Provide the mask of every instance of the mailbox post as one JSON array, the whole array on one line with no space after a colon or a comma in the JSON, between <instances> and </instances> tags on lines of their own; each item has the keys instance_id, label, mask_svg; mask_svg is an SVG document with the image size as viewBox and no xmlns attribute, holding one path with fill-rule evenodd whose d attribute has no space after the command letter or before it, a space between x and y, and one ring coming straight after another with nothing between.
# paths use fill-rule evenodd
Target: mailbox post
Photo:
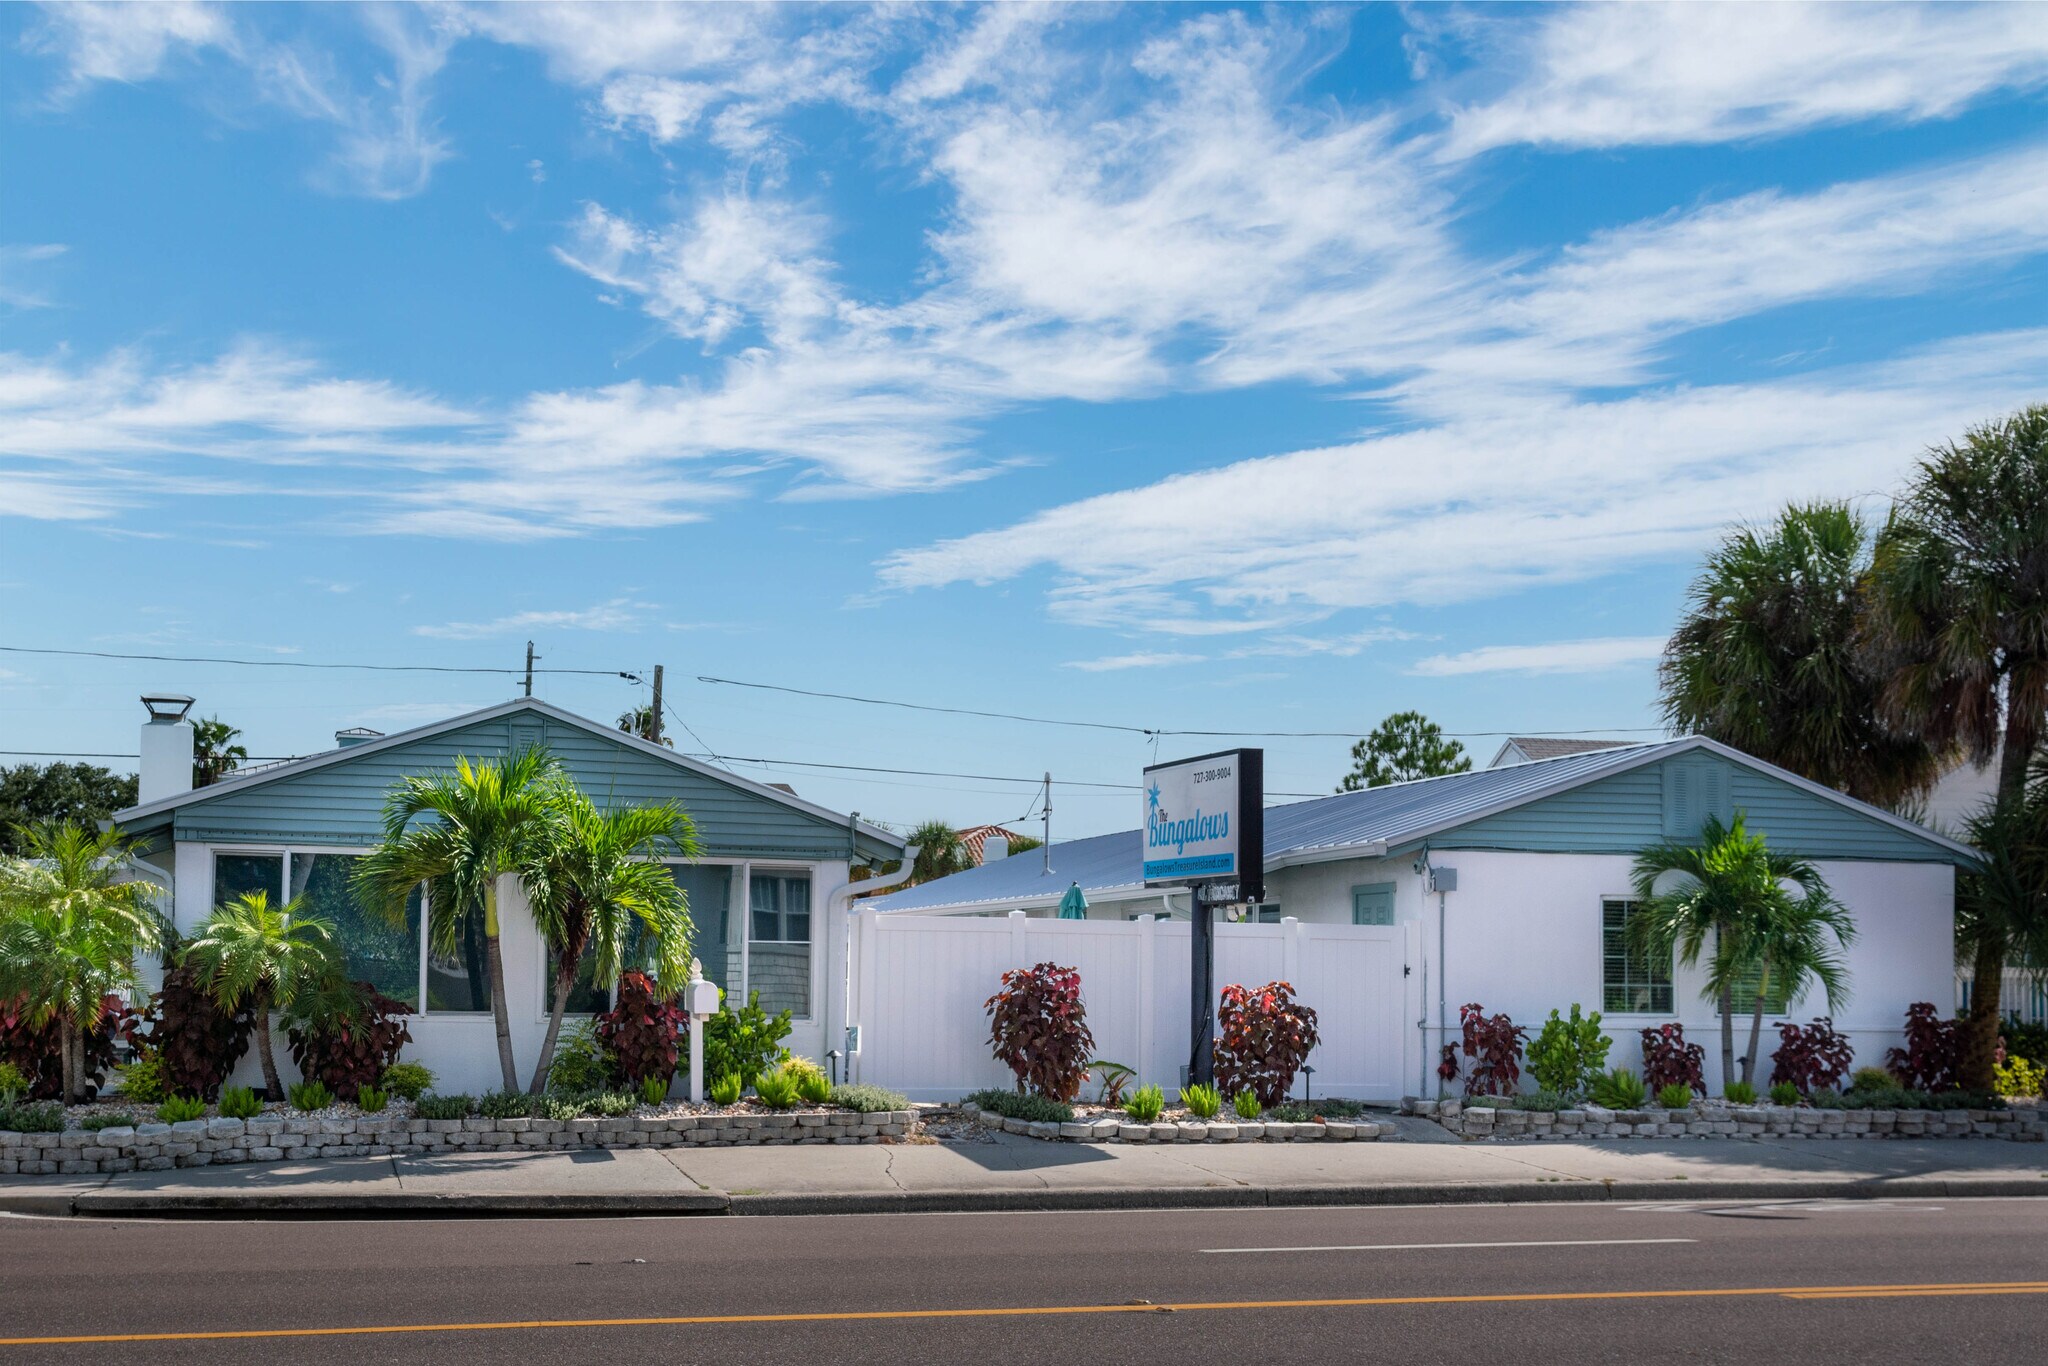
<instances>
[{"instance_id":1,"label":"mailbox post","mask_svg":"<svg viewBox=\"0 0 2048 1366\"><path fill-rule=\"evenodd\" d=\"M693 1104L703 1104L705 1097L705 1083L703 1075L703 1050L704 1032L709 1019L717 1014L719 1006L719 990L716 984L703 978L701 962L693 957L690 967L690 979L687 987L686 1004L691 1023L690 1032L690 1099Z\"/></svg>"}]
</instances>

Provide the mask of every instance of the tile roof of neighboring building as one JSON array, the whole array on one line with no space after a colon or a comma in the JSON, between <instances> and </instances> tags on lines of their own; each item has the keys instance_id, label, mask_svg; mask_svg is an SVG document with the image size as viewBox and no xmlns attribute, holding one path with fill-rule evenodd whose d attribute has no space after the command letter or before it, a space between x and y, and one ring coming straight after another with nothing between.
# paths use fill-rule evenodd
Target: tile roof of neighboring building
<instances>
[{"instance_id":1,"label":"tile roof of neighboring building","mask_svg":"<svg viewBox=\"0 0 2048 1366\"><path fill-rule=\"evenodd\" d=\"M1506 763L1517 763L1549 759L1599 750L1624 747L1636 742L1599 739L1569 739L1542 737L1513 737L1506 740L1488 767L1499 767Z\"/></svg>"},{"instance_id":2,"label":"tile roof of neighboring building","mask_svg":"<svg viewBox=\"0 0 2048 1366\"><path fill-rule=\"evenodd\" d=\"M1021 838L1017 833L999 825L985 824L958 831L959 839L969 854L972 864L978 866L982 863L987 838L1000 835L1013 844Z\"/></svg>"}]
</instances>

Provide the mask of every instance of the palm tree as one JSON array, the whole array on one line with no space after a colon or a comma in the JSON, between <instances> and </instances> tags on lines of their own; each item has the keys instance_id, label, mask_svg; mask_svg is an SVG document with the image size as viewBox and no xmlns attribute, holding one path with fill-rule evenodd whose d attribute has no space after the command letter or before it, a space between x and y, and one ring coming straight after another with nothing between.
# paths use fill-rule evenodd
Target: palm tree
<instances>
[{"instance_id":1,"label":"palm tree","mask_svg":"<svg viewBox=\"0 0 2048 1366\"><path fill-rule=\"evenodd\" d=\"M240 766L248 757L246 747L231 742L243 732L216 717L194 723L194 747L193 784L195 788L210 785L221 780Z\"/></svg>"},{"instance_id":2,"label":"palm tree","mask_svg":"<svg viewBox=\"0 0 2048 1366\"><path fill-rule=\"evenodd\" d=\"M1663 842L1639 852L1631 871L1639 907L1627 924L1632 950L1650 959L1672 959L1689 968L1709 956L1705 994L1717 1001L1720 1023L1723 1081L1734 1076L1733 999L1737 986L1755 982L1755 1009L1743 1079L1752 1077L1763 1014L1773 971L1794 991L1818 978L1833 998L1844 989L1839 962L1824 942L1827 932L1847 944L1855 931L1816 868L1804 859L1771 852L1762 836L1748 833L1745 816L1738 811L1731 825L1709 816L1697 843ZM1798 897L1785 890L1787 882L1798 889Z\"/></svg>"},{"instance_id":3,"label":"palm tree","mask_svg":"<svg viewBox=\"0 0 2048 1366\"><path fill-rule=\"evenodd\" d=\"M923 821L910 832L906 842L919 848L909 885L916 885L966 870L973 866L969 853L956 830L942 818Z\"/></svg>"},{"instance_id":4,"label":"palm tree","mask_svg":"<svg viewBox=\"0 0 2048 1366\"><path fill-rule=\"evenodd\" d=\"M117 828L97 832L78 822L62 820L19 829L23 858L0 861L0 996L21 998L30 1026L39 1029L58 1021L62 1070L62 1097L67 1103L86 1098L85 1038L100 1018L107 996L132 992L140 985L135 963L137 954L160 951L168 930L154 903L163 889L148 880L123 880L128 844Z\"/></svg>"},{"instance_id":5,"label":"palm tree","mask_svg":"<svg viewBox=\"0 0 2048 1366\"><path fill-rule=\"evenodd\" d=\"M2039 755L2031 769L2022 804L2015 810L1989 806L1968 821L1965 838L1984 856L1982 864L1959 875L1956 886L1956 945L1959 962L1995 957L2002 967L2009 960L2048 966L2048 755ZM1984 989L1985 978L1979 977L1972 987L1972 1019L1978 993Z\"/></svg>"},{"instance_id":6,"label":"palm tree","mask_svg":"<svg viewBox=\"0 0 2048 1366\"><path fill-rule=\"evenodd\" d=\"M1935 448L1921 463L1877 539L1864 632L1890 722L1920 734L1936 749L1961 748L1980 768L2000 756L1995 809L2009 815L2024 805L2027 767L2041 742L2048 713L2048 405L2037 405L1968 431L1962 441ZM1973 944L1974 986L1959 1071L1965 1088L1991 1090L2005 960L2003 936L1982 935Z\"/></svg>"},{"instance_id":7,"label":"palm tree","mask_svg":"<svg viewBox=\"0 0 2048 1366\"><path fill-rule=\"evenodd\" d=\"M427 884L430 937L437 951L454 953L466 930L480 918L504 1090L519 1089L512 1049L500 933L499 881L530 866L551 835L552 791L562 780L557 762L542 748L528 748L517 754L474 763L458 755L455 771L405 778L389 793L383 810L383 842L358 862L353 883L362 902L403 925L410 896L421 883Z\"/></svg>"},{"instance_id":8,"label":"palm tree","mask_svg":"<svg viewBox=\"0 0 2048 1366\"><path fill-rule=\"evenodd\" d=\"M222 1012L232 1014L246 1006L253 1014L267 1098L278 1101L283 1095L272 1044L271 1011L288 1011L295 1002L338 972L332 924L305 912L305 898L294 898L280 907L273 906L266 891L254 891L214 910L199 936L186 945L181 959Z\"/></svg>"},{"instance_id":9,"label":"palm tree","mask_svg":"<svg viewBox=\"0 0 2048 1366\"><path fill-rule=\"evenodd\" d=\"M1659 671L1663 715L1679 731L1703 734L1864 801L1890 807L1926 789L1940 773L1936 754L1920 736L1890 730L1880 717L1880 685L1856 639L1871 539L1865 525L1845 502L1788 506L1770 526L1738 528L1730 532L1689 588L1687 610L1671 638Z\"/></svg>"},{"instance_id":10,"label":"palm tree","mask_svg":"<svg viewBox=\"0 0 2048 1366\"><path fill-rule=\"evenodd\" d=\"M601 810L574 785L564 782L555 787L551 837L531 852L522 875L537 926L554 962L554 992L548 1025L529 1089L536 1094L545 1088L568 1000L585 950L594 950L594 981L608 988L623 972L627 950L636 928L651 951L655 979L678 985L687 979L692 931L687 898L665 865L655 860L665 857L698 858L701 853L691 819L674 804Z\"/></svg>"}]
</instances>

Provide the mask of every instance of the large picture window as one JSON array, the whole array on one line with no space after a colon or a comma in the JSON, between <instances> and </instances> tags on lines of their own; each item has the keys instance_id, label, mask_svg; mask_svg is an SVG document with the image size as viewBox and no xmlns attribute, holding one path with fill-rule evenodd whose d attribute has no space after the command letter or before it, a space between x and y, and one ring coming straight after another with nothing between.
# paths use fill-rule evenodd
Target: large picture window
<instances>
[{"instance_id":1,"label":"large picture window","mask_svg":"<svg viewBox=\"0 0 2048 1366\"><path fill-rule=\"evenodd\" d=\"M1636 901L1612 898L1602 903L1602 1011L1610 1013L1665 1014L1673 1010L1673 988L1670 961L1657 963L1633 951L1628 941L1627 924L1639 909Z\"/></svg>"},{"instance_id":2,"label":"large picture window","mask_svg":"<svg viewBox=\"0 0 2048 1366\"><path fill-rule=\"evenodd\" d=\"M811 882L807 875L756 872L751 878L747 984L750 991L758 990L762 1009L771 1014L786 1009L799 1018L811 1015Z\"/></svg>"}]
</instances>

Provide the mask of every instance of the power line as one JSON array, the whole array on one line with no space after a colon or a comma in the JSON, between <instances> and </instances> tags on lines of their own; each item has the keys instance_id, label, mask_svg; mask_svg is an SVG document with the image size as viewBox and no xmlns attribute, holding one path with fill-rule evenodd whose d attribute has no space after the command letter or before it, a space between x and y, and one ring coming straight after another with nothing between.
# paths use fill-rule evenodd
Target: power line
<instances>
[{"instance_id":1,"label":"power line","mask_svg":"<svg viewBox=\"0 0 2048 1366\"><path fill-rule=\"evenodd\" d=\"M919 711L1004 720L1048 726L1108 730L1151 737L1174 736L1197 738L1322 738L1355 739L1368 731L1321 731L1204 730L1143 727L1104 722L1045 718L1018 714L958 708L804 689L791 686L699 675L698 682ZM1468 738L1490 738L1595 735L1619 733L1664 733L1664 727L1607 727L1570 730L1443 731L1445 735Z\"/></svg>"},{"instance_id":2,"label":"power line","mask_svg":"<svg viewBox=\"0 0 2048 1366\"><path fill-rule=\"evenodd\" d=\"M972 781L1027 784L1040 788L1044 781L1042 776L993 775L883 767L730 755L724 755L720 762L757 764L765 766L944 778ZM1061 786L1135 792L1141 789L1140 784L1102 782L1053 778L1054 786ZM1327 793L1267 792L1267 796L1279 797L1310 798L1331 795ZM689 754L694 758L718 758L708 752ZM1028 818L1037 807L1035 800L1031 807L1020 820Z\"/></svg>"},{"instance_id":3,"label":"power line","mask_svg":"<svg viewBox=\"0 0 2048 1366\"><path fill-rule=\"evenodd\" d=\"M16 757L69 758L90 758L139 760L139 754L125 753L71 751L30 751L0 750L0 755ZM290 761L309 756L294 755L290 756L247 756L251 762L266 763Z\"/></svg>"},{"instance_id":4,"label":"power line","mask_svg":"<svg viewBox=\"0 0 2048 1366\"><path fill-rule=\"evenodd\" d=\"M524 676L525 669L482 666L462 666L280 660L254 660L224 657L203 657L0 645L0 652L12 653L155 662L168 662L311 670L343 670ZM550 668L533 670L537 673L615 677L638 683L637 676L622 670L601 669Z\"/></svg>"}]
</instances>

